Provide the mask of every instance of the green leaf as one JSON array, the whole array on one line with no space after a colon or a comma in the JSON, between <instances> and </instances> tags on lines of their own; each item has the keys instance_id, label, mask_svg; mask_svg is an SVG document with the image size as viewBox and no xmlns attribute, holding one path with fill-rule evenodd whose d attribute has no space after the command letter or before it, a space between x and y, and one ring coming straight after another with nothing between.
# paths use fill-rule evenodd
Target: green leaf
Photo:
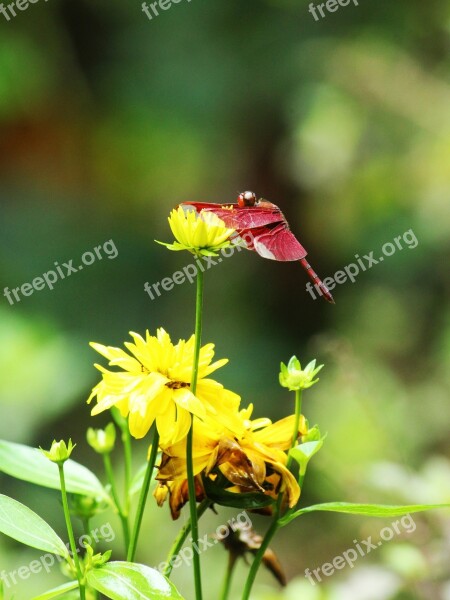
<instances>
[{"instance_id":1,"label":"green leaf","mask_svg":"<svg viewBox=\"0 0 450 600\"><path fill-rule=\"evenodd\" d=\"M60 596L65 593L78 588L78 581L71 581L51 590L48 591L38 596L34 596L32 600L49 600L56 597Z\"/></svg>"},{"instance_id":2,"label":"green leaf","mask_svg":"<svg viewBox=\"0 0 450 600\"><path fill-rule=\"evenodd\" d=\"M300 468L300 475L304 475L309 461L312 457L315 454L322 448L323 444L323 439L316 441L311 441L300 444L295 447L291 449L289 453L295 461L299 464Z\"/></svg>"},{"instance_id":3,"label":"green leaf","mask_svg":"<svg viewBox=\"0 0 450 600\"><path fill-rule=\"evenodd\" d=\"M112 600L184 600L172 583L158 571L147 566L135 563L125 562L110 562L87 573L87 581L90 586Z\"/></svg>"},{"instance_id":4,"label":"green leaf","mask_svg":"<svg viewBox=\"0 0 450 600\"><path fill-rule=\"evenodd\" d=\"M0 440L0 471L18 479L53 489L60 489L60 482L58 468L43 455L40 450L16 443ZM72 460L67 460L64 465L64 470L67 492L97 497L110 501L109 496L96 476L88 469Z\"/></svg>"},{"instance_id":5,"label":"green leaf","mask_svg":"<svg viewBox=\"0 0 450 600\"><path fill-rule=\"evenodd\" d=\"M326 511L375 517L383 518L384 517L393 517L413 513L426 511L439 508L450 508L450 504L436 504L428 505L424 504L416 505L388 505L366 504L358 504L342 502L333 502L314 505L298 510L290 514L289 513L279 520L279 524L283 526L286 525L294 519L306 513L317 511Z\"/></svg>"},{"instance_id":6,"label":"green leaf","mask_svg":"<svg viewBox=\"0 0 450 600\"><path fill-rule=\"evenodd\" d=\"M253 493L236 493L230 492L217 485L208 477L204 477L203 480L205 490L207 497L217 504L227 507L248 509L248 510L266 507L274 503L274 499L262 493L257 492Z\"/></svg>"},{"instance_id":7,"label":"green leaf","mask_svg":"<svg viewBox=\"0 0 450 600\"><path fill-rule=\"evenodd\" d=\"M28 546L65 557L68 557L68 551L64 543L56 533L42 518L27 507L19 502L7 496L0 494L0 532Z\"/></svg>"}]
</instances>

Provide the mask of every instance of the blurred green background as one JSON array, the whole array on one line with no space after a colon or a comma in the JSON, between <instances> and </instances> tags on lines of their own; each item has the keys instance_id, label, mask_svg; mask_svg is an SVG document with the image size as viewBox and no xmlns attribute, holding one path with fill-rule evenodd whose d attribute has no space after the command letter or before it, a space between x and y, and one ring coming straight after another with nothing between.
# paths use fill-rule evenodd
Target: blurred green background
<instances>
[{"instance_id":1,"label":"blurred green background","mask_svg":"<svg viewBox=\"0 0 450 600\"><path fill-rule=\"evenodd\" d=\"M150 22L137 1L52 0L31 5L8 23L0 14L0 266L1 288L15 288L60 265L111 239L119 251L115 260L105 259L11 306L3 295L0 305L0 438L38 446L69 435L78 443L76 458L102 474L101 464L83 442L86 427L106 424L106 417L91 418L85 401L98 376L91 363L98 360L88 341L121 346L131 330L141 332L163 326L177 339L193 332L194 286L186 283L152 301L144 291L144 282L155 283L191 262L187 254L168 252L152 240L172 240L166 219L172 207L184 200L230 203L246 188L280 205L318 273L324 278L373 250L376 258L382 246L412 228L419 245L401 251L334 290L335 307L305 292L306 276L297 264L270 262L250 252L237 253L207 273L204 340L216 342L217 356L231 358L218 379L256 406L254 415L280 418L292 411L292 398L278 386L279 363L295 353L303 362L315 358L324 365L320 384L305 394L305 415L329 434L325 446L308 473L302 501L450 502L449 382L450 362L449 260L450 256L450 4L442 0L361 0L316 22L302 0L195 0L179 3ZM281 532L273 544L291 582L283 593L267 573L259 574L254 597L259 600L397 600L450 598L450 516L444 511L415 518L416 532L402 535L315 587L305 579L303 570L316 568L371 534L375 540L386 522L335 515L311 514ZM167 506L160 510L150 501L137 560L153 566L163 560L180 523L171 524ZM0 476L0 491L29 504L63 533L58 494ZM7 599L24 600L64 580L56 567L50 575L36 575L7 590ZM226 553L218 546L203 555L206 597L216 599ZM3 537L0 541L0 571L26 564L40 555ZM234 513L223 510L202 520L201 533L211 532ZM175 571L173 579L188 598L192 596L191 570L184 568ZM243 563L238 570L232 597L238 597L247 568ZM98 516L98 524L110 521L119 533L119 522L109 513ZM136 443L136 455L143 459L148 442ZM254 516L254 527L264 532L266 519ZM118 538L114 558L122 559Z\"/></svg>"}]
</instances>

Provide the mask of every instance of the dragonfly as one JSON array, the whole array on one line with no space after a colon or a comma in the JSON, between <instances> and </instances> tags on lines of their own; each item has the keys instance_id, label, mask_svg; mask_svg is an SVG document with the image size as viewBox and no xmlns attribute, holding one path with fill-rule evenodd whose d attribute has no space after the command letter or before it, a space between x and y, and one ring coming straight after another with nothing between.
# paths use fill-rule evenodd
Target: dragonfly
<instances>
[{"instance_id":1,"label":"dragonfly","mask_svg":"<svg viewBox=\"0 0 450 600\"><path fill-rule=\"evenodd\" d=\"M306 259L307 252L297 239L290 229L288 222L278 206L262 198L258 199L254 192L247 191L239 194L237 203L223 204L192 202L184 202L181 206L192 206L197 212L204 211L214 213L225 223L226 227L235 229L237 238L248 250L252 250L264 258L277 261L298 261L305 270L320 294L329 302L334 304L333 296Z\"/></svg>"}]
</instances>

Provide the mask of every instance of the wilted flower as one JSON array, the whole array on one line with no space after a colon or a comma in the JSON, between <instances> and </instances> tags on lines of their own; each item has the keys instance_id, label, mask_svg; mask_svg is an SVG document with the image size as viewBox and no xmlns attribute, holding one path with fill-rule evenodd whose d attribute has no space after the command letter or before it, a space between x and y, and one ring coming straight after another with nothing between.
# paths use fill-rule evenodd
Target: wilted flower
<instances>
[{"instance_id":1,"label":"wilted flower","mask_svg":"<svg viewBox=\"0 0 450 600\"><path fill-rule=\"evenodd\" d=\"M187 250L195 255L216 256L218 251L231 245L230 238L236 231L226 227L223 221L212 212L202 212L198 213L191 210L186 211L181 207L172 211L168 219L170 227L177 241L171 244L161 242L157 242L174 251Z\"/></svg>"},{"instance_id":2,"label":"wilted flower","mask_svg":"<svg viewBox=\"0 0 450 600\"><path fill-rule=\"evenodd\" d=\"M95 365L102 373L102 379L93 389L88 402L97 397L97 404L93 409L91 414L96 415L116 405L124 417L128 416L130 433L136 438L144 437L155 420L160 437L160 444L164 446L176 443L186 436L190 427L192 414L202 419L208 414L212 415L220 421L229 422L229 408L239 406L240 398L217 382L206 377L227 363L229 359L221 359L211 364L214 354L214 344L207 344L200 349L200 354L197 386L195 395L191 392L190 387L194 358L195 337L193 336L187 341L181 340L175 345L171 342L170 335L161 327L155 336L151 336L147 330L145 340L139 334L131 332L134 343L126 342L125 345L130 354L119 348L92 343L92 347L109 360L109 365L123 369L119 371L110 371L99 365Z\"/></svg>"},{"instance_id":3,"label":"wilted flower","mask_svg":"<svg viewBox=\"0 0 450 600\"><path fill-rule=\"evenodd\" d=\"M230 492L241 493L258 492L275 498L285 490L289 506L294 506L299 499L300 489L296 480L286 466L287 460L286 451L290 448L295 419L294 415L285 418L273 424L269 419L249 420L254 406L250 405L247 409L241 410L238 414L242 424L242 431L239 435L207 419L203 422L195 420L194 425L193 458L194 474L215 479L221 474L227 481L225 488ZM154 494L161 506L169 491L172 517L177 518L182 507L188 499L186 481L186 444L179 443L163 449L163 455L157 478L161 484ZM305 421L302 416L299 427L299 434L306 433ZM198 499L202 497L201 477L197 477Z\"/></svg>"},{"instance_id":4,"label":"wilted flower","mask_svg":"<svg viewBox=\"0 0 450 600\"><path fill-rule=\"evenodd\" d=\"M323 367L323 365L316 366L316 360L311 361L302 371L300 362L294 355L290 360L287 366L282 362L281 365L281 371L279 375L280 386L287 388L291 391L303 390L309 388L320 380L314 378Z\"/></svg>"},{"instance_id":5,"label":"wilted flower","mask_svg":"<svg viewBox=\"0 0 450 600\"><path fill-rule=\"evenodd\" d=\"M252 527L243 526L234 522L229 535L221 537L216 535L216 539L222 543L230 554L233 566L238 557L246 558L247 553L255 555L261 547L263 541L263 537L254 531ZM273 550L269 547L265 551L263 555L262 562L282 586L286 586L286 576L280 562Z\"/></svg>"}]
</instances>

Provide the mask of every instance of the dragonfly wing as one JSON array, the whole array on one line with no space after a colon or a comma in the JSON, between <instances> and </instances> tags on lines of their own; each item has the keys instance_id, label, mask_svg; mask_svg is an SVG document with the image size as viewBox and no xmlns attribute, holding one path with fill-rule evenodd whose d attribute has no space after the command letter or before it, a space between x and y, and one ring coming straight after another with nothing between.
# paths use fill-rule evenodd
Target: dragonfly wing
<instances>
[{"instance_id":1,"label":"dragonfly wing","mask_svg":"<svg viewBox=\"0 0 450 600\"><path fill-rule=\"evenodd\" d=\"M274 205L267 207L240 207L236 204L222 205L210 203L184 202L181 206L193 206L198 213L202 210L209 211L215 213L219 218L223 220L226 226L235 229L239 232L276 223L282 223L284 218L279 208Z\"/></svg>"},{"instance_id":2,"label":"dragonfly wing","mask_svg":"<svg viewBox=\"0 0 450 600\"><path fill-rule=\"evenodd\" d=\"M284 223L280 224L264 233L258 235L254 237L253 242L254 248L257 253L264 258L279 261L294 261L303 259L308 253Z\"/></svg>"}]
</instances>

